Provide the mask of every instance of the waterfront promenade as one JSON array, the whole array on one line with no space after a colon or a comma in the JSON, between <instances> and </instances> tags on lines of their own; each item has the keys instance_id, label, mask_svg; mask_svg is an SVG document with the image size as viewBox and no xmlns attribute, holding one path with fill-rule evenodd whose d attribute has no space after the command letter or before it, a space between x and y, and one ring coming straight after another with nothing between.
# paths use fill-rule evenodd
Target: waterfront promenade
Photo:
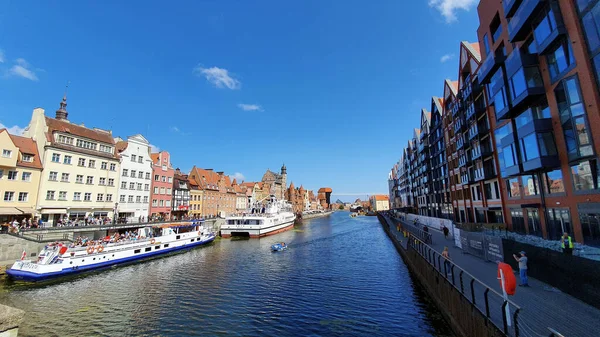
<instances>
[{"instance_id":1,"label":"waterfront promenade","mask_svg":"<svg viewBox=\"0 0 600 337\"><path fill-rule=\"evenodd\" d=\"M600 310L593 307L542 282L530 277L528 282L532 286L528 288L518 287L515 295L509 298L521 307L519 315L519 336L547 336L551 333L547 328L552 328L566 337L577 336L598 336L600 329ZM468 254L464 254L460 248L454 246L454 239L450 236L447 240L440 231L430 228L432 242L430 246L440 253L447 246L453 262L495 290L501 293L501 289L497 277L497 267L495 263L489 262ZM410 231L418 230L412 224L395 219L391 219L388 215L383 215L388 221L392 233L402 240L403 245L407 244L407 239L402 237L402 233L397 231L396 224L400 223L402 227ZM514 252L504 252L510 257ZM528 264L532 265L536 262L531 260ZM515 277L519 280L518 270Z\"/></svg>"}]
</instances>

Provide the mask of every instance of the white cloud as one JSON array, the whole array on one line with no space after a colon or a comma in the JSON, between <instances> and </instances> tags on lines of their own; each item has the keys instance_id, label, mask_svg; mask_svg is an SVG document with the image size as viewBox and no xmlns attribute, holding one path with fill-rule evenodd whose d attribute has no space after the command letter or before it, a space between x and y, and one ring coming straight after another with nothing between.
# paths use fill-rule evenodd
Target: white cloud
<instances>
[{"instance_id":1,"label":"white cloud","mask_svg":"<svg viewBox=\"0 0 600 337\"><path fill-rule=\"evenodd\" d=\"M176 132L180 132L180 129L179 128L175 126L171 126L170 129L171 131Z\"/></svg>"},{"instance_id":2,"label":"white cloud","mask_svg":"<svg viewBox=\"0 0 600 337\"><path fill-rule=\"evenodd\" d=\"M8 133L19 136L23 134L24 128L15 125L11 127L6 126L0 122L0 129L6 128L8 132Z\"/></svg>"},{"instance_id":3,"label":"white cloud","mask_svg":"<svg viewBox=\"0 0 600 337\"><path fill-rule=\"evenodd\" d=\"M230 176L231 178L236 179L238 183L245 180L245 176L241 173L240 172L236 172Z\"/></svg>"},{"instance_id":4,"label":"white cloud","mask_svg":"<svg viewBox=\"0 0 600 337\"><path fill-rule=\"evenodd\" d=\"M34 81L38 81L38 78L35 73L31 68L31 65L25 60L21 58L20 58L16 60L16 64L12 66L9 70L9 74L12 75L21 77Z\"/></svg>"},{"instance_id":5,"label":"white cloud","mask_svg":"<svg viewBox=\"0 0 600 337\"><path fill-rule=\"evenodd\" d=\"M440 62L444 63L452 59L453 57L454 59L454 54L447 54L443 55L440 59Z\"/></svg>"},{"instance_id":6,"label":"white cloud","mask_svg":"<svg viewBox=\"0 0 600 337\"><path fill-rule=\"evenodd\" d=\"M237 105L239 108L245 111L261 111L263 110L261 106L260 105L252 104L241 104L241 103Z\"/></svg>"},{"instance_id":7,"label":"white cloud","mask_svg":"<svg viewBox=\"0 0 600 337\"><path fill-rule=\"evenodd\" d=\"M200 77L204 77L210 82L218 88L238 89L241 87L241 83L236 79L229 75L228 70L216 67L205 68L199 65L193 69L193 74Z\"/></svg>"},{"instance_id":8,"label":"white cloud","mask_svg":"<svg viewBox=\"0 0 600 337\"><path fill-rule=\"evenodd\" d=\"M4 63L5 59L5 56L3 50L0 49L0 63Z\"/></svg>"},{"instance_id":9,"label":"white cloud","mask_svg":"<svg viewBox=\"0 0 600 337\"><path fill-rule=\"evenodd\" d=\"M437 9L444 17L447 23L453 22L457 20L456 11L460 9L468 11L479 1L477 0L429 0L428 2L429 6Z\"/></svg>"},{"instance_id":10,"label":"white cloud","mask_svg":"<svg viewBox=\"0 0 600 337\"><path fill-rule=\"evenodd\" d=\"M150 143L150 147L151 153L156 153L160 152L160 148L158 146L151 144Z\"/></svg>"},{"instance_id":11,"label":"white cloud","mask_svg":"<svg viewBox=\"0 0 600 337\"><path fill-rule=\"evenodd\" d=\"M179 135L186 136L191 134L189 132L185 132L183 131L179 128L175 126L171 126L170 128L169 126L169 130L174 133L181 134Z\"/></svg>"}]
</instances>

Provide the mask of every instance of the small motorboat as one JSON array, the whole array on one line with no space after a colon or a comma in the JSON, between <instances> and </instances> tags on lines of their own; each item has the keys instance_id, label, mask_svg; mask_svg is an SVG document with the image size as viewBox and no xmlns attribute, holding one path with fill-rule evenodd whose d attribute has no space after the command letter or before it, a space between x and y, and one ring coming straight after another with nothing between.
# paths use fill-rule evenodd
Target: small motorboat
<instances>
[{"instance_id":1,"label":"small motorboat","mask_svg":"<svg viewBox=\"0 0 600 337\"><path fill-rule=\"evenodd\" d=\"M274 252L282 251L287 249L287 247L286 243L282 242L280 243L276 243L271 246L271 250Z\"/></svg>"}]
</instances>

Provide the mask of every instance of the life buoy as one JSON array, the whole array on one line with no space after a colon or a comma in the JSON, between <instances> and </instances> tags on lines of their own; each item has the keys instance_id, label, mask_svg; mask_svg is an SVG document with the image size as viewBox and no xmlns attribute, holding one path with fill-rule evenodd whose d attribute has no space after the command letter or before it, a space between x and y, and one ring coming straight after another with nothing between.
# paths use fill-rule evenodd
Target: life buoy
<instances>
[{"instance_id":1,"label":"life buoy","mask_svg":"<svg viewBox=\"0 0 600 337\"><path fill-rule=\"evenodd\" d=\"M498 277L500 284L502 290L502 281L500 273L500 270L502 270L505 282L504 285L507 295L514 295L516 290L516 278L513 271L511 266L503 262L498 264Z\"/></svg>"},{"instance_id":2,"label":"life buoy","mask_svg":"<svg viewBox=\"0 0 600 337\"><path fill-rule=\"evenodd\" d=\"M155 243L155 239L153 237L150 241L151 244L154 244Z\"/></svg>"},{"instance_id":3,"label":"life buoy","mask_svg":"<svg viewBox=\"0 0 600 337\"><path fill-rule=\"evenodd\" d=\"M105 248L101 245L100 245L96 248L98 253L101 253L104 249Z\"/></svg>"},{"instance_id":4,"label":"life buoy","mask_svg":"<svg viewBox=\"0 0 600 337\"><path fill-rule=\"evenodd\" d=\"M92 254L94 252L95 248L95 247L92 246L88 246L87 250L86 250L88 254Z\"/></svg>"}]
</instances>

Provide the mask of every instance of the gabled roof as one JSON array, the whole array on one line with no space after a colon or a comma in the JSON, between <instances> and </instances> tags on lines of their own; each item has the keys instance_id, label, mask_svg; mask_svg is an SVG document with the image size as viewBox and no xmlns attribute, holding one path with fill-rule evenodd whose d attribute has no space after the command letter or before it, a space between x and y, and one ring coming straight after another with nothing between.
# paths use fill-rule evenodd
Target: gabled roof
<instances>
[{"instance_id":1,"label":"gabled roof","mask_svg":"<svg viewBox=\"0 0 600 337\"><path fill-rule=\"evenodd\" d=\"M111 144L115 143L111 133L99 130L87 128L87 127L71 123L66 121L60 120L45 116L46 122L48 129L48 141L54 143L54 139L51 134L56 131L58 132L75 135L76 136L100 142Z\"/></svg>"},{"instance_id":2,"label":"gabled roof","mask_svg":"<svg viewBox=\"0 0 600 337\"><path fill-rule=\"evenodd\" d=\"M372 198L377 201L389 201L389 196L385 195L373 195Z\"/></svg>"},{"instance_id":3,"label":"gabled roof","mask_svg":"<svg viewBox=\"0 0 600 337\"><path fill-rule=\"evenodd\" d=\"M219 174L211 170L207 170L199 168L198 169L195 165L190 172L189 177L195 181L201 189L206 190L213 190L218 191L219 189L218 183L220 178Z\"/></svg>"},{"instance_id":4,"label":"gabled roof","mask_svg":"<svg viewBox=\"0 0 600 337\"><path fill-rule=\"evenodd\" d=\"M0 133L6 132L15 146L19 149L20 154L17 159L17 166L41 169L43 168L39 154L37 148L37 143L30 138L19 136L14 135L10 134L8 130L4 129L0 129ZM23 155L29 155L33 157L31 162L23 161Z\"/></svg>"},{"instance_id":5,"label":"gabled roof","mask_svg":"<svg viewBox=\"0 0 600 337\"><path fill-rule=\"evenodd\" d=\"M414 131L414 133L413 138L414 138L418 139L420 136L421 130L419 128L415 128Z\"/></svg>"},{"instance_id":6,"label":"gabled roof","mask_svg":"<svg viewBox=\"0 0 600 337\"><path fill-rule=\"evenodd\" d=\"M481 57L479 44L478 42L472 43L467 42L469 41L461 41L461 46L468 50L475 60L479 63L481 63ZM474 68L473 71L475 70Z\"/></svg>"},{"instance_id":7,"label":"gabled roof","mask_svg":"<svg viewBox=\"0 0 600 337\"><path fill-rule=\"evenodd\" d=\"M128 142L126 141L118 141L115 146L118 153L120 153L126 150L128 146Z\"/></svg>"}]
</instances>

